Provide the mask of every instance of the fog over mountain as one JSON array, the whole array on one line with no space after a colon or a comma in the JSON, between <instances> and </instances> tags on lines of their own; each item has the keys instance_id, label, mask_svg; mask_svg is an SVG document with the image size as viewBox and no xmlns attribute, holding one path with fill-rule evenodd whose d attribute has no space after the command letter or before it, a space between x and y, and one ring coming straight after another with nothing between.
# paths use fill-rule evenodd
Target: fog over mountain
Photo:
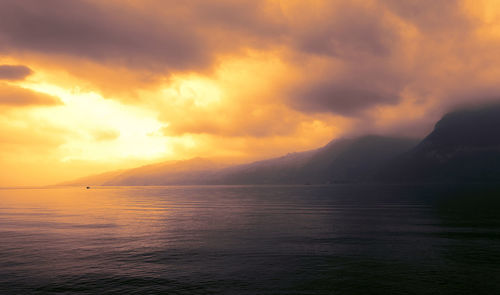
<instances>
[{"instance_id":1,"label":"fog over mountain","mask_svg":"<svg viewBox=\"0 0 500 295\"><path fill-rule=\"evenodd\" d=\"M355 182L445 182L468 181L500 181L500 105L490 105L459 110L446 114L435 126L434 130L422 140L369 135L356 138L334 140L319 149L290 154L280 157L246 164L227 167L202 158L156 164L123 171L112 172L80 179L66 184L75 185L179 185L202 184L321 184Z\"/></svg>"},{"instance_id":2,"label":"fog over mountain","mask_svg":"<svg viewBox=\"0 0 500 295\"><path fill-rule=\"evenodd\" d=\"M446 114L435 126L434 130L415 147L406 153L398 157L390 163L384 172L385 179L390 180L415 182L416 181L500 181L500 105L489 105L485 106L462 109Z\"/></svg>"}]
</instances>

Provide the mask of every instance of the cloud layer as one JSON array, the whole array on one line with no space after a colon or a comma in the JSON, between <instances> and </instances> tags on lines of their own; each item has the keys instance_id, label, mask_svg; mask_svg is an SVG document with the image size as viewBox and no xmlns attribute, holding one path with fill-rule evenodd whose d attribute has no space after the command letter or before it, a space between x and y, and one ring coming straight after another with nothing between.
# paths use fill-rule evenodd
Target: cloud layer
<instances>
[{"instance_id":1,"label":"cloud layer","mask_svg":"<svg viewBox=\"0 0 500 295\"><path fill-rule=\"evenodd\" d=\"M279 91L284 103L297 110L305 112L330 112L347 116L357 116L360 112L376 106L399 104L408 93L419 96L443 94L435 88L456 87L461 89L445 89L451 94L469 90L464 88L491 87L473 79L464 85L458 81L460 73L449 73L454 69L463 70L477 62L484 63L493 56L478 56L481 52L497 49L496 40L478 39L477 31L483 24L479 15L470 14L466 1L314 1L306 3L299 1L226 1L132 1L124 3L120 1L75 1L51 0L42 2L34 0L22 1L9 0L0 2L0 50L6 54L22 52L68 59L85 59L98 65L141 73L135 80L157 83L179 72L197 72L208 74L214 71L227 56L245 55L246 50L279 51L280 57L293 70L305 69L300 74L303 78L294 80ZM70 70L80 76L78 69Z\"/></svg>"},{"instance_id":2,"label":"cloud layer","mask_svg":"<svg viewBox=\"0 0 500 295\"><path fill-rule=\"evenodd\" d=\"M62 103L58 98L42 93L36 92L19 87L15 86L11 86L6 84L0 83L0 106L22 107L25 106L50 106L61 105Z\"/></svg>"},{"instance_id":3,"label":"cloud layer","mask_svg":"<svg viewBox=\"0 0 500 295\"><path fill-rule=\"evenodd\" d=\"M32 70L28 67L21 65L0 65L0 80L9 80L13 81L18 80L23 80L32 73Z\"/></svg>"}]
</instances>

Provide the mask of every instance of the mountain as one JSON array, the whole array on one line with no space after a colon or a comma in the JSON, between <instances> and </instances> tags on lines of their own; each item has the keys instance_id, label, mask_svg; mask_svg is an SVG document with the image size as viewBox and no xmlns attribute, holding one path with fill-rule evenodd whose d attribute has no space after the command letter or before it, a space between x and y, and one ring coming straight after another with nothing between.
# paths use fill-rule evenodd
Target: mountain
<instances>
[{"instance_id":1,"label":"mountain","mask_svg":"<svg viewBox=\"0 0 500 295\"><path fill-rule=\"evenodd\" d=\"M372 181L374 173L389 159L408 150L416 144L417 140L385 137L372 135L351 139L345 139L335 140L320 149L299 153L290 154L283 157L243 165L235 166L219 171L213 182L219 184L300 184L309 183L318 184L342 182Z\"/></svg>"},{"instance_id":2,"label":"mountain","mask_svg":"<svg viewBox=\"0 0 500 295\"><path fill-rule=\"evenodd\" d=\"M484 106L459 110L446 114L435 126L434 130L414 148L400 156L388 164L383 174L385 180L420 182L439 182L500 181L500 105Z\"/></svg>"},{"instance_id":3,"label":"mountain","mask_svg":"<svg viewBox=\"0 0 500 295\"><path fill-rule=\"evenodd\" d=\"M375 180L376 173L383 168L384 164L391 159L400 154L407 151L419 142L415 139L387 137L380 136L370 135L352 139L334 141L319 150L309 162L303 172L311 176L312 181L317 183L340 182L350 182L371 181Z\"/></svg>"},{"instance_id":4,"label":"mountain","mask_svg":"<svg viewBox=\"0 0 500 295\"><path fill-rule=\"evenodd\" d=\"M172 161L149 165L131 169L111 172L82 178L62 184L65 185L107 185L111 186L134 185L175 185L190 184L206 182L206 178L216 171L224 167L223 165L215 163L209 160L201 158L195 158L187 160Z\"/></svg>"},{"instance_id":5,"label":"mountain","mask_svg":"<svg viewBox=\"0 0 500 295\"><path fill-rule=\"evenodd\" d=\"M500 181L500 104L459 110L446 114L435 126L434 130L420 142L412 139L398 138L370 135L356 138L335 140L318 149L290 154L281 157L245 164L225 167L209 160L200 158L156 164L123 171L111 172L74 181L68 184L89 185L180 185L203 184L315 184L357 182L470 182Z\"/></svg>"},{"instance_id":6,"label":"mountain","mask_svg":"<svg viewBox=\"0 0 500 295\"><path fill-rule=\"evenodd\" d=\"M318 184L341 182L348 182L371 181L375 172L389 159L408 150L418 142L414 140L385 137L372 135L353 139L345 139L335 140L319 149L289 154L281 157L240 165L225 167L206 159L198 158L189 160L168 162L145 166L129 170L112 172L88 177L65 183L65 185L177 185L210 184L230 185L239 184L303 184L307 183Z\"/></svg>"},{"instance_id":7,"label":"mountain","mask_svg":"<svg viewBox=\"0 0 500 295\"><path fill-rule=\"evenodd\" d=\"M281 157L240 165L233 166L217 171L210 180L210 184L287 184L302 183L304 179L301 179L303 167L308 163L317 150L312 150L303 152L291 153Z\"/></svg>"},{"instance_id":8,"label":"mountain","mask_svg":"<svg viewBox=\"0 0 500 295\"><path fill-rule=\"evenodd\" d=\"M99 174L93 175L92 175L74 180L61 183L59 185L65 186L78 185L86 186L87 185L103 185L108 182L111 181L117 177L121 174L126 172L128 170L119 170L115 171L107 172Z\"/></svg>"}]
</instances>

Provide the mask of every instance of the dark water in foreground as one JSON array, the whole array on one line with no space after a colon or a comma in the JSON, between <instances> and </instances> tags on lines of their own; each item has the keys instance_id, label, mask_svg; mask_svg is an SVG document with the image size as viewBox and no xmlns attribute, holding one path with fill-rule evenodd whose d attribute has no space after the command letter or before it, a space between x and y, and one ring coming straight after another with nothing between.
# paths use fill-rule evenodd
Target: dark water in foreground
<instances>
[{"instance_id":1,"label":"dark water in foreground","mask_svg":"<svg viewBox=\"0 0 500 295\"><path fill-rule=\"evenodd\" d=\"M122 187L112 188L6 189L0 190L0 294L154 294L158 293L173 294L500 294L500 213L496 193L458 190L444 187L386 186L369 185L362 186L339 185L327 187L303 186L291 187Z\"/></svg>"}]
</instances>

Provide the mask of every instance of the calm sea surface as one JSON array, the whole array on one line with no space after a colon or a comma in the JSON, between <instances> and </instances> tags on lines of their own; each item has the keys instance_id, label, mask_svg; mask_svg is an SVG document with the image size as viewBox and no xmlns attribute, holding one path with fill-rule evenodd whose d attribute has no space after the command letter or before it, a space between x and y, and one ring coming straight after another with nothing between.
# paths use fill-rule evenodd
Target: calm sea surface
<instances>
[{"instance_id":1,"label":"calm sea surface","mask_svg":"<svg viewBox=\"0 0 500 295\"><path fill-rule=\"evenodd\" d=\"M500 214L498 202L500 195L493 192L477 193L443 187L393 186L368 185L360 186L340 185L336 186L118 187L34 189L0 189L0 294L272 294L500 294Z\"/></svg>"}]
</instances>

